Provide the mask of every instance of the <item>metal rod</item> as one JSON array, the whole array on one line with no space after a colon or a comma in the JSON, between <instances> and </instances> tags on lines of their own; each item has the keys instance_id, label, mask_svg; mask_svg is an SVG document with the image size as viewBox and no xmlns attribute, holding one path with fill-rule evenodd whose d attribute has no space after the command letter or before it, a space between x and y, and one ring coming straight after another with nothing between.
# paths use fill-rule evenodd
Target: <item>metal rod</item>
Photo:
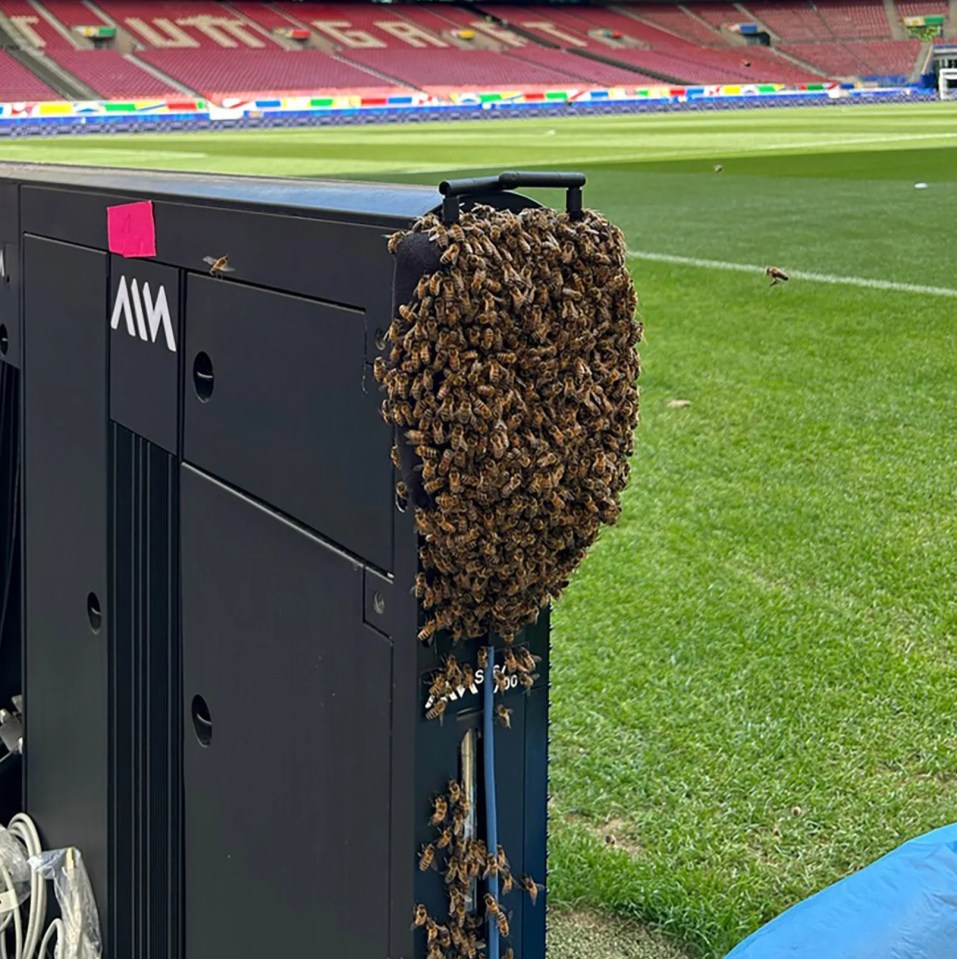
<instances>
[{"instance_id":1,"label":"metal rod","mask_svg":"<svg viewBox=\"0 0 957 959\"><path fill-rule=\"evenodd\" d=\"M488 645L488 663L484 681L483 749L488 853L491 857L497 857L498 847L497 826L496 791L494 756L494 645ZM487 918L488 929L489 959L499 959L499 930L494 916L490 911ZM493 871L488 880L488 892L498 901L499 888L497 871Z\"/></svg>"}]
</instances>

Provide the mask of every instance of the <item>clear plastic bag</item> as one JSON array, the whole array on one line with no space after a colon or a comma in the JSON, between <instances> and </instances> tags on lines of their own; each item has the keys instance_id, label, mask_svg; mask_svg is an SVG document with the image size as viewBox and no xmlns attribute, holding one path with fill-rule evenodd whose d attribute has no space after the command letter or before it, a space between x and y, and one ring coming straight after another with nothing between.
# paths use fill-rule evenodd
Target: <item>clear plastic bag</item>
<instances>
[{"instance_id":1,"label":"clear plastic bag","mask_svg":"<svg viewBox=\"0 0 957 959\"><path fill-rule=\"evenodd\" d=\"M70 848L45 852L31 858L28 862L29 867L38 872L42 877L53 881L56 896L60 909L63 925L55 959L102 959L102 943L97 908L88 876L80 852Z\"/></svg>"},{"instance_id":2,"label":"clear plastic bag","mask_svg":"<svg viewBox=\"0 0 957 959\"><path fill-rule=\"evenodd\" d=\"M31 869L28 864L23 846L8 830L0 825L0 900L0 918L18 908L29 897L31 889ZM9 889L7 876L14 887L12 896Z\"/></svg>"}]
</instances>

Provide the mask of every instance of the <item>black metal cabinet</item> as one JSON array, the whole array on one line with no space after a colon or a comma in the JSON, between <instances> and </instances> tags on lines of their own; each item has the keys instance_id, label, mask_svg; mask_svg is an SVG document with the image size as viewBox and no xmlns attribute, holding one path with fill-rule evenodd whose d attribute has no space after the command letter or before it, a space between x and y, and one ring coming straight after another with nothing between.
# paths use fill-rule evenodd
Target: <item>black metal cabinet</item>
<instances>
[{"instance_id":1,"label":"black metal cabinet","mask_svg":"<svg viewBox=\"0 0 957 959\"><path fill-rule=\"evenodd\" d=\"M24 386L23 399L24 607L26 740L29 745L26 767L26 809L43 827L45 841L53 847L71 843L83 849L97 898L106 902L109 816L108 683L108 643L107 506L108 482L107 397L106 253L28 235L24 240Z\"/></svg>"},{"instance_id":2,"label":"black metal cabinet","mask_svg":"<svg viewBox=\"0 0 957 959\"><path fill-rule=\"evenodd\" d=\"M184 403L186 460L242 489L306 525L349 552L387 571L392 568L392 477L382 464L389 461L390 434L378 412L381 396L364 358L365 340L364 311L202 276L190 276L187 286L186 360L188 380Z\"/></svg>"},{"instance_id":3,"label":"black metal cabinet","mask_svg":"<svg viewBox=\"0 0 957 959\"><path fill-rule=\"evenodd\" d=\"M388 946L391 641L363 623L363 567L302 529L186 466L182 478L183 629L185 726L186 954L254 959L270 953L279 942L294 955L312 953L320 943L330 953L366 959L388 955ZM243 922L235 922L237 903L245 903Z\"/></svg>"},{"instance_id":4,"label":"black metal cabinet","mask_svg":"<svg viewBox=\"0 0 957 959\"><path fill-rule=\"evenodd\" d=\"M445 650L422 648L415 638L422 617L413 595L418 546L411 513L395 503L390 430L382 423L372 368L395 304L419 277L396 275L385 237L440 204L434 189L0 164L0 486L10 510L0 509L0 558L12 557L0 652L0 694L25 693L24 799L48 846L78 845L90 868L108 955L121 959L256 959L274 953L381 959L423 959L425 946L410 925L416 901L443 912L443 878L416 869L417 846L428 839L429 799L462 771L461 737L478 724L478 701L463 701L438 725L423 718L427 678ZM515 728L499 744L500 829L515 871L544 876L547 785L547 616L528 635L543 661L541 682L529 695L511 692ZM157 256L134 260L108 252L107 208L133 200L153 202ZM520 959L544 955L544 909L507 902ZM206 260L228 254L232 273L212 277ZM4 814L22 794L4 770Z\"/></svg>"}]
</instances>

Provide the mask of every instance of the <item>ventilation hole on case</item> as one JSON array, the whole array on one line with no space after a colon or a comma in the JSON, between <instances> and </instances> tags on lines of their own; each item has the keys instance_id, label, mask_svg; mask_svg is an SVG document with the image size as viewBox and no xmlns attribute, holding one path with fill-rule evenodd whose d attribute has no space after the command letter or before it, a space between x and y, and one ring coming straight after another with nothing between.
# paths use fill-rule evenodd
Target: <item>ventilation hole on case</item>
<instances>
[{"instance_id":1,"label":"ventilation hole on case","mask_svg":"<svg viewBox=\"0 0 957 959\"><path fill-rule=\"evenodd\" d=\"M408 507L408 496L404 496L396 492L395 497L395 505L399 512L405 513Z\"/></svg>"},{"instance_id":2,"label":"ventilation hole on case","mask_svg":"<svg viewBox=\"0 0 957 959\"><path fill-rule=\"evenodd\" d=\"M388 336L387 331L381 329L377 329L375 335L375 344L378 350L384 349L387 343L387 338Z\"/></svg>"},{"instance_id":3,"label":"ventilation hole on case","mask_svg":"<svg viewBox=\"0 0 957 959\"><path fill-rule=\"evenodd\" d=\"M384 597L381 592L375 591L373 594L372 603L374 611L377 615L383 615L386 610L386 602Z\"/></svg>"},{"instance_id":4,"label":"ventilation hole on case","mask_svg":"<svg viewBox=\"0 0 957 959\"><path fill-rule=\"evenodd\" d=\"M194 387L197 395L202 402L207 402L212 396L214 385L214 378L212 362L208 354L201 351L195 358L193 366L193 373Z\"/></svg>"},{"instance_id":5,"label":"ventilation hole on case","mask_svg":"<svg viewBox=\"0 0 957 959\"><path fill-rule=\"evenodd\" d=\"M212 722L210 712L207 704L203 697L198 695L193 698L191 709L193 725L198 740L202 746L206 747L210 746L212 735Z\"/></svg>"},{"instance_id":6,"label":"ventilation hole on case","mask_svg":"<svg viewBox=\"0 0 957 959\"><path fill-rule=\"evenodd\" d=\"M99 600L95 593L89 592L87 599L87 611L90 627L94 634L99 633L102 625L102 613Z\"/></svg>"}]
</instances>

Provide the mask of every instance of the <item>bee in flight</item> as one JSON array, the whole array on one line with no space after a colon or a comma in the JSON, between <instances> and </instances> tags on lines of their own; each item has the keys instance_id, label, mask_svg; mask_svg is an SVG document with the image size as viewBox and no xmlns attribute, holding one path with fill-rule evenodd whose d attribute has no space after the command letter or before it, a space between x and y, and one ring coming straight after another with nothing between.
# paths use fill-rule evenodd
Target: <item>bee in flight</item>
<instances>
[{"instance_id":1,"label":"bee in flight","mask_svg":"<svg viewBox=\"0 0 957 959\"><path fill-rule=\"evenodd\" d=\"M204 257L204 262L210 266L209 273L212 276L221 276L226 273L234 272L234 269L228 265L229 261L229 254L218 257L214 257L210 256Z\"/></svg>"},{"instance_id":2,"label":"bee in flight","mask_svg":"<svg viewBox=\"0 0 957 959\"><path fill-rule=\"evenodd\" d=\"M789 280L789 275L784 271L779 268L772 266L767 267L765 272L766 276L770 277L772 281L770 285L773 286Z\"/></svg>"}]
</instances>

